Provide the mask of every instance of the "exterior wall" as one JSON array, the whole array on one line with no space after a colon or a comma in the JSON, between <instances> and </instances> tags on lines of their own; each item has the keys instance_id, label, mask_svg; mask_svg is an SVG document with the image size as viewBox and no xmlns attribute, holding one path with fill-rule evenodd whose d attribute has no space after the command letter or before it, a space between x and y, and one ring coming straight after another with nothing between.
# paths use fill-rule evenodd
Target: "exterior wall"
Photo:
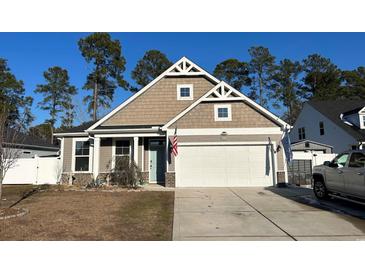
<instances>
[{"instance_id":1,"label":"exterior wall","mask_svg":"<svg viewBox=\"0 0 365 274\"><path fill-rule=\"evenodd\" d=\"M200 77L166 77L162 79L130 103L103 123L102 126L129 125L163 125L174 117L215 86L201 75ZM177 100L177 84L193 84L193 100Z\"/></svg>"},{"instance_id":2,"label":"exterior wall","mask_svg":"<svg viewBox=\"0 0 365 274\"><path fill-rule=\"evenodd\" d=\"M357 141L345 131L308 104L306 103L303 108L290 134L291 141L294 142L300 141L298 134L298 128L305 127L305 135L306 139L325 144L333 146L333 153L339 153L343 151L351 149L351 146L357 144ZM325 134L320 136L319 125L319 121L323 121Z\"/></svg>"},{"instance_id":3,"label":"exterior wall","mask_svg":"<svg viewBox=\"0 0 365 274\"><path fill-rule=\"evenodd\" d=\"M91 182L92 182L93 178L93 177L92 173L79 173L71 174L63 173L61 177L61 184L70 184L71 181L72 183L72 185L81 186L85 186ZM70 177L70 176L72 176L71 180Z\"/></svg>"},{"instance_id":4,"label":"exterior wall","mask_svg":"<svg viewBox=\"0 0 365 274\"><path fill-rule=\"evenodd\" d=\"M226 128L247 128L270 127L274 127L279 126L250 106L243 102L236 102L223 102L219 103L213 102L202 102L182 117L172 125L169 127L174 129L177 125L177 128ZM232 121L215 121L214 116L214 104L223 104L225 105L230 104L232 113Z\"/></svg>"},{"instance_id":5,"label":"exterior wall","mask_svg":"<svg viewBox=\"0 0 365 274\"><path fill-rule=\"evenodd\" d=\"M112 138L102 138L100 143L99 164L99 172L108 172L110 167L110 165L112 158Z\"/></svg>"},{"instance_id":6,"label":"exterior wall","mask_svg":"<svg viewBox=\"0 0 365 274\"><path fill-rule=\"evenodd\" d=\"M143 137L140 137L138 140L138 163L137 163L139 168L142 170L143 162L142 164L143 158L144 148Z\"/></svg>"},{"instance_id":7,"label":"exterior wall","mask_svg":"<svg viewBox=\"0 0 365 274\"><path fill-rule=\"evenodd\" d=\"M71 172L72 158L72 142L73 138L71 137L64 137L63 157L63 172Z\"/></svg>"}]
</instances>

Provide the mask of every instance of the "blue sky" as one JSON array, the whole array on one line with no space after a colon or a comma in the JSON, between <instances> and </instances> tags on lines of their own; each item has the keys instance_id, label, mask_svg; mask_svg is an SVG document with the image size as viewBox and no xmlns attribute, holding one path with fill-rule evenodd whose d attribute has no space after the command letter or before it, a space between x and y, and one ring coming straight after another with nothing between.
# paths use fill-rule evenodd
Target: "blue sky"
<instances>
[{"instance_id":1,"label":"blue sky","mask_svg":"<svg viewBox=\"0 0 365 274\"><path fill-rule=\"evenodd\" d=\"M111 33L112 37L121 41L123 54L127 60L125 78L130 81L130 74L137 62L147 50L158 49L165 53L172 62L177 61L181 56L186 56L196 63L210 72L214 70L216 64L228 58L237 58L244 61L249 61L248 48L260 45L268 47L277 60L288 58L294 60L301 60L310 54L317 53L329 58L342 69L353 69L359 66L365 66L365 33ZM47 113L39 109L37 103L42 99L40 95L32 93L37 84L43 83L43 72L52 66L61 66L69 71L71 83L79 89L74 101L77 105L76 110L81 112L78 117L76 124L89 118L82 103L82 99L87 92L81 89L90 69L85 62L78 49L77 42L80 38L84 37L89 33L0 33L0 57L8 60L8 65L17 78L24 81L27 95L34 97L33 112L36 117L34 124L42 123L48 117ZM116 93L111 107L115 107L132 94L119 88ZM280 110L272 109L276 113L280 113ZM104 114L110 110L104 110Z\"/></svg>"}]
</instances>

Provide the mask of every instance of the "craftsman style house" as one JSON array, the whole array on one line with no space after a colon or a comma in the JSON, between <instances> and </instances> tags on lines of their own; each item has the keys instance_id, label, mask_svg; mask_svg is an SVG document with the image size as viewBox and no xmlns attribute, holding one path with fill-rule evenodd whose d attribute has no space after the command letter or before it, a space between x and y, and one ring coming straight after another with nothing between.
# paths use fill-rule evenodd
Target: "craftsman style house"
<instances>
[{"instance_id":1,"label":"craftsman style house","mask_svg":"<svg viewBox=\"0 0 365 274\"><path fill-rule=\"evenodd\" d=\"M95 123L87 123L69 130L54 134L61 140L61 155L63 163L62 183L84 184L92 179L101 178L112 168L116 157L128 157L138 165L146 182L157 183L171 187L180 187L209 186L213 187L234 186L270 186L287 181L286 164L284 153L280 146L282 136L287 124L276 116L224 82L219 80L188 59L183 57L150 83ZM175 157L171 149L171 143L176 130L178 142L178 155Z\"/></svg>"}]
</instances>

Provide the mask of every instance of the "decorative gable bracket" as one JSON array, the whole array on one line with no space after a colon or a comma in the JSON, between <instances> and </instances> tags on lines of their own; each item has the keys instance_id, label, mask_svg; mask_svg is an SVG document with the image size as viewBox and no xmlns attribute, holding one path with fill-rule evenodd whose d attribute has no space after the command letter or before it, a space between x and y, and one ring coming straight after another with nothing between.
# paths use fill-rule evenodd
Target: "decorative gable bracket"
<instances>
[{"instance_id":1,"label":"decorative gable bracket","mask_svg":"<svg viewBox=\"0 0 365 274\"><path fill-rule=\"evenodd\" d=\"M185 57L183 57L171 67L169 69L166 75L169 76L198 76L200 75L211 76L204 70ZM219 82L218 80L214 78L214 81Z\"/></svg>"}]
</instances>

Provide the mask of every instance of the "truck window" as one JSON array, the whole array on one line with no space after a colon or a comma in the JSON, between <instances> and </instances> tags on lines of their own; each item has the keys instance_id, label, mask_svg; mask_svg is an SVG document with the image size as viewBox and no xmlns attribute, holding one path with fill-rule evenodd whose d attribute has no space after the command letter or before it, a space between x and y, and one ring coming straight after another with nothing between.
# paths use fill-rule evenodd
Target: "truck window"
<instances>
[{"instance_id":1,"label":"truck window","mask_svg":"<svg viewBox=\"0 0 365 274\"><path fill-rule=\"evenodd\" d=\"M345 154L341 154L336 157L333 161L335 163L340 167L344 167L347 161L349 154L347 153L343 153Z\"/></svg>"},{"instance_id":2,"label":"truck window","mask_svg":"<svg viewBox=\"0 0 365 274\"><path fill-rule=\"evenodd\" d=\"M359 152L355 152L351 155L349 163L349 167L356 168L363 168L365 165L365 155L363 153Z\"/></svg>"}]
</instances>

